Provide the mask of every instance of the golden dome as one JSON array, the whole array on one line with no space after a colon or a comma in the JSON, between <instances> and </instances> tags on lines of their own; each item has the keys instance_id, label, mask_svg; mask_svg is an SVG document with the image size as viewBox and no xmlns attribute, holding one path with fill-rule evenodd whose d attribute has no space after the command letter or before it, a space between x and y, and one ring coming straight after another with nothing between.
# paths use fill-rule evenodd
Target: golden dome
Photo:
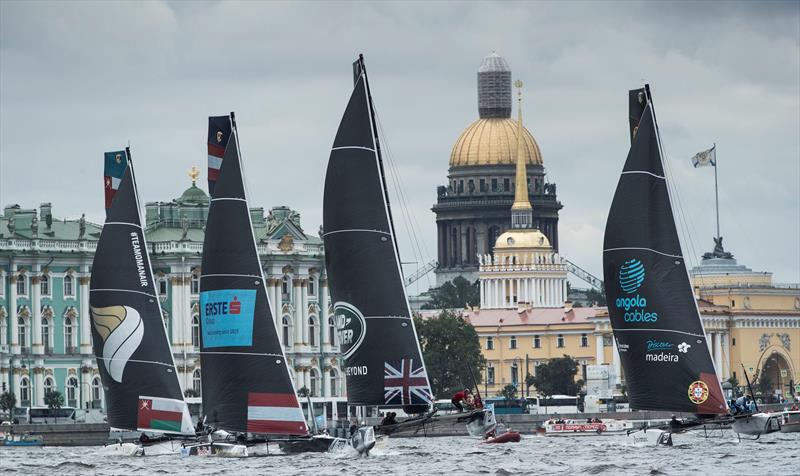
<instances>
[{"instance_id":1,"label":"golden dome","mask_svg":"<svg viewBox=\"0 0 800 476\"><path fill-rule=\"evenodd\" d=\"M518 229L508 231L501 234L497 239L495 243L495 251L499 251L515 249L544 249L551 250L552 248L548 238L542 232L537 229Z\"/></svg>"},{"instance_id":2,"label":"golden dome","mask_svg":"<svg viewBox=\"0 0 800 476\"><path fill-rule=\"evenodd\" d=\"M517 122L509 118L481 118L472 123L460 136L453 147L449 163L451 167L490 165L516 165L517 133ZM525 151L527 164L542 164L541 152L538 145L533 137L527 129L523 127L523 150Z\"/></svg>"}]
</instances>

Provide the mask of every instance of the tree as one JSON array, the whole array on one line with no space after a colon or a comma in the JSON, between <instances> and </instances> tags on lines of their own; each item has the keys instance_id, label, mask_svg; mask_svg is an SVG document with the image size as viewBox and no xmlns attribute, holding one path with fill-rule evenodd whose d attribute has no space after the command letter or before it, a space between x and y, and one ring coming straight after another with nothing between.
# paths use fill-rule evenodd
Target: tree
<instances>
[{"instance_id":1,"label":"tree","mask_svg":"<svg viewBox=\"0 0 800 476\"><path fill-rule=\"evenodd\" d=\"M545 363L536 367L536 375L532 378L532 383L540 395L547 397L554 395L577 395L579 390L583 383L582 381L575 381L575 375L577 374L579 363L568 355L564 355L564 357L551 359Z\"/></svg>"},{"instance_id":2,"label":"tree","mask_svg":"<svg viewBox=\"0 0 800 476\"><path fill-rule=\"evenodd\" d=\"M598 306L606 306L607 304L605 292L604 287L604 283L599 291L593 288L587 290L586 295L587 300L593 303L597 303Z\"/></svg>"},{"instance_id":3,"label":"tree","mask_svg":"<svg viewBox=\"0 0 800 476\"><path fill-rule=\"evenodd\" d=\"M734 398L738 397L741 393L740 388L740 382L739 382L737 377L733 376L732 376L726 381L731 385Z\"/></svg>"},{"instance_id":4,"label":"tree","mask_svg":"<svg viewBox=\"0 0 800 476\"><path fill-rule=\"evenodd\" d=\"M445 282L441 287L430 289L431 302L422 307L426 309L462 309L467 306L474 306L480 304L480 293L477 280L475 283L471 283L466 279L460 276L458 276L451 281Z\"/></svg>"},{"instance_id":5,"label":"tree","mask_svg":"<svg viewBox=\"0 0 800 476\"><path fill-rule=\"evenodd\" d=\"M441 396L448 396L467 387L471 388L481 382L481 373L485 365L485 360L481 352L478 336L474 328L466 321L451 311L442 311L437 318L425 319L415 315L414 319L433 394Z\"/></svg>"},{"instance_id":6,"label":"tree","mask_svg":"<svg viewBox=\"0 0 800 476\"><path fill-rule=\"evenodd\" d=\"M501 394L503 396L505 400L511 400L516 398L517 390L516 386L512 384L508 384L502 389Z\"/></svg>"},{"instance_id":7,"label":"tree","mask_svg":"<svg viewBox=\"0 0 800 476\"><path fill-rule=\"evenodd\" d=\"M200 397L200 393L195 390L191 388L184 390L184 397L190 398L195 397Z\"/></svg>"},{"instance_id":8,"label":"tree","mask_svg":"<svg viewBox=\"0 0 800 476\"><path fill-rule=\"evenodd\" d=\"M299 396L304 398L309 396L310 394L310 390L306 387L304 386L297 390L298 397Z\"/></svg>"},{"instance_id":9,"label":"tree","mask_svg":"<svg viewBox=\"0 0 800 476\"><path fill-rule=\"evenodd\" d=\"M7 391L0 394L0 409L9 413L9 416L11 416L12 412L16 405L16 398L15 394L9 391Z\"/></svg>"},{"instance_id":10,"label":"tree","mask_svg":"<svg viewBox=\"0 0 800 476\"><path fill-rule=\"evenodd\" d=\"M64 402L64 397L60 392L56 391L47 391L44 396L44 401L47 406L52 410L59 409L63 406ZM57 416L56 421L57 423Z\"/></svg>"}]
</instances>

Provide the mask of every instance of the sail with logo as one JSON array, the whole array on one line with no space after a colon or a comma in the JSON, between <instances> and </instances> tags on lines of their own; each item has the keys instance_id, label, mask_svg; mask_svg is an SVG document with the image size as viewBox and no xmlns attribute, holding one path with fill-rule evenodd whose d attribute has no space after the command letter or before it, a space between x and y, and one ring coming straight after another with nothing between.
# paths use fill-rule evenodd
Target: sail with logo
<instances>
[{"instance_id":1,"label":"sail with logo","mask_svg":"<svg viewBox=\"0 0 800 476\"><path fill-rule=\"evenodd\" d=\"M271 313L251 221L239 148L235 115L210 117L208 130L209 184L211 199L203 247L200 303L201 317L200 324L201 336L202 398L207 425L230 432L264 435L308 435L308 429L300 407Z\"/></svg>"},{"instance_id":2,"label":"sail with logo","mask_svg":"<svg viewBox=\"0 0 800 476\"><path fill-rule=\"evenodd\" d=\"M630 91L631 147L620 177L606 223L603 257L605 288L609 313L625 376L628 397L632 408L704 414L726 414L727 406L707 343L706 336L692 290L674 219L664 167L660 138L649 87Z\"/></svg>"},{"instance_id":3,"label":"sail with logo","mask_svg":"<svg viewBox=\"0 0 800 476\"><path fill-rule=\"evenodd\" d=\"M330 154L324 190L323 223L326 267L342 354L344 359L349 404L388 407L418 406L425 409L433 398L406 295L394 232L371 94L362 55L353 65L354 88L343 116Z\"/></svg>"},{"instance_id":4,"label":"sail with logo","mask_svg":"<svg viewBox=\"0 0 800 476\"><path fill-rule=\"evenodd\" d=\"M104 388L108 423L113 428L175 434L194 435L191 419L182 394L155 287L141 220L137 187L129 150L105 153L105 174L106 219L97 247L92 266L89 298L93 347Z\"/></svg>"}]
</instances>

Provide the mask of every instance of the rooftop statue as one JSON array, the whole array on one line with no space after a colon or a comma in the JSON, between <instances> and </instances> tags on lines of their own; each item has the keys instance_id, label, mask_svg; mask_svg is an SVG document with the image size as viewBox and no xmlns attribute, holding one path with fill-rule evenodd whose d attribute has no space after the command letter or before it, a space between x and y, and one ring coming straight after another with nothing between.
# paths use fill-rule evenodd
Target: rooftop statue
<instances>
[{"instance_id":1,"label":"rooftop statue","mask_svg":"<svg viewBox=\"0 0 800 476\"><path fill-rule=\"evenodd\" d=\"M733 259L732 253L724 251L723 244L722 245L723 237L721 236L714 238L715 245L713 252L703 254L702 258L705 260L706 259L720 258L727 259Z\"/></svg>"}]
</instances>

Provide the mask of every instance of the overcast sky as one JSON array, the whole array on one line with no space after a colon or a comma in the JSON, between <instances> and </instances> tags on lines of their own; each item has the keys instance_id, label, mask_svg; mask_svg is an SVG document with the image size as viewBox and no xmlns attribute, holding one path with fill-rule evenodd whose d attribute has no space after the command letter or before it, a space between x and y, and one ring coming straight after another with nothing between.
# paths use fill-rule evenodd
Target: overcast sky
<instances>
[{"instance_id":1,"label":"overcast sky","mask_svg":"<svg viewBox=\"0 0 800 476\"><path fill-rule=\"evenodd\" d=\"M753 270L774 272L776 282L800 281L800 3L590 2L411 2L399 3L295 2L24 2L0 1L0 203L32 207L49 200L57 218L86 216L98 223L103 222L102 153L131 143L143 201L169 201L189 186L188 168L199 165L205 190L207 116L236 111L252 204L259 206L287 205L299 211L306 231L315 234L321 222L323 180L330 147L352 87L351 64L359 52L364 52L376 106L392 156L427 256L415 257L397 199L395 209L403 260L436 259L435 186L445 184L451 147L462 130L477 117L476 72L482 58L494 50L506 58L515 78L525 81L524 121L540 145L549 180L559 184L561 253L597 276L602 276L602 238L606 215L628 147L627 90L650 82L668 158L690 227L684 251L695 264L702 252L711 250L715 233L713 168L692 169L689 157L716 142L718 151L722 233L726 248ZM424 290L428 279L410 291Z\"/></svg>"}]
</instances>

